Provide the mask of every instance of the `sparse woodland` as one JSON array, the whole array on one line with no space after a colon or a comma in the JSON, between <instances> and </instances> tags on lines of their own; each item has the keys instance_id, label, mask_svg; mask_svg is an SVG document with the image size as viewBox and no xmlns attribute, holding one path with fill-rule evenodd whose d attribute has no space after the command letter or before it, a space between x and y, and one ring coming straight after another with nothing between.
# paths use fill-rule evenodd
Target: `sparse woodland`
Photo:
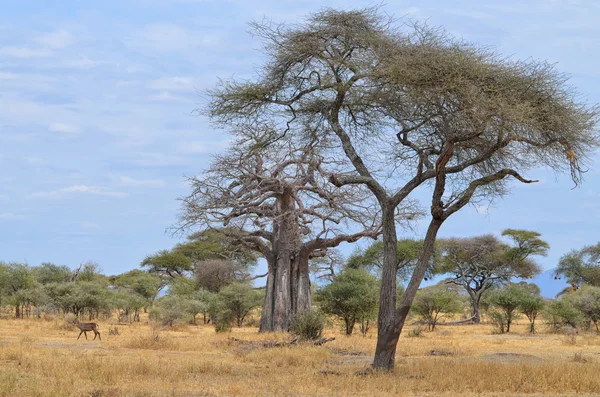
<instances>
[{"instance_id":1,"label":"sparse woodland","mask_svg":"<svg viewBox=\"0 0 600 397\"><path fill-rule=\"evenodd\" d=\"M229 149L215 155L208 170L194 170L172 231L186 240L140 259L140 268L116 275L105 275L94 261L75 266L0 262L0 384L21 384L3 371L3 363L17 361L36 372L36 341L3 342L3 334L15 336L15 329L53 323L52 338L70 337L68 320L95 321L107 332L102 341L121 356L124 348L144 351L136 364L121 358L95 358L91 351L79 358L95 369L107 362L126 371L129 384L146 377L167 378L175 396L178 382L186 385L180 395L285 395L285 384L311 395L396 395L401 391L411 395L513 393L593 393L600 389L596 375L600 361L582 356L581 349L600 353L600 245L572 248L556 265L555 275L570 286L553 299L544 298L530 279L542 272L539 261L552 248L536 230L505 229L500 235L437 238L446 220L470 204L497 202L522 182L535 190L535 173L540 166L567 173L578 187L599 144L597 106L585 103L553 65L538 61L512 61L485 47L462 41L426 24L403 24L382 14L376 7L352 11L323 10L308 16L302 23L282 25L266 20L252 24L253 34L261 40L266 58L251 80L223 80L206 94L207 104L199 111L232 141ZM113 381L118 374L99 368L100 378L89 381L104 395L113 394L99 386ZM205 394L193 394L195 378L211 380ZM142 359L158 349L167 354L142 368ZM345 258L336 247L355 243L352 253ZM428 193L426 203L412 198L417 188ZM309 385L300 385L288 375L310 378ZM464 371L473 362L482 379ZM427 225L422 236L415 232L418 219ZM63 395L69 386L58 381L54 390ZM266 274L255 274L260 260L267 264ZM185 361L170 361L171 354L185 353ZM259 374L277 381L262 385ZM11 395L7 386L0 386L0 395ZM247 383L234 380L247 372ZM120 383L114 395L122 394L125 386Z\"/></svg>"}]
</instances>

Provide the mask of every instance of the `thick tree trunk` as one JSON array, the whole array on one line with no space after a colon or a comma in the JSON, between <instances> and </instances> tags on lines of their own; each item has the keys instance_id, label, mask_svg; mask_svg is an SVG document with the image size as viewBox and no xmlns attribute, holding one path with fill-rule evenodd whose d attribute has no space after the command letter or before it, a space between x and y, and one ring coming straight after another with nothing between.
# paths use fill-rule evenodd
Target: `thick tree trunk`
<instances>
[{"instance_id":1,"label":"thick tree trunk","mask_svg":"<svg viewBox=\"0 0 600 397\"><path fill-rule=\"evenodd\" d=\"M472 301L472 311L473 323L476 324L480 324L481 321L480 316L480 305L481 297L482 295L480 291L468 291Z\"/></svg>"},{"instance_id":2,"label":"thick tree trunk","mask_svg":"<svg viewBox=\"0 0 600 397\"><path fill-rule=\"evenodd\" d=\"M444 220L434 218L430 223L424 241L422 250L420 256L409 283L403 295L400 304L390 317L389 310L389 302L384 302L383 290L381 296L382 299L381 304L386 306L387 313L383 314L392 318L381 318L382 314L380 310L380 315L379 324L384 326L385 328L378 330L378 337L373 365L373 369L390 370L394 368L397 343L403 327L419 287L423 279L434 250L434 245L438 231ZM389 277L388 281L382 278L382 285L385 283L388 289L391 281L395 284L395 264L393 269L393 273L385 273L387 263L384 262L384 273L383 277ZM395 302L395 295L392 300L388 295L387 299ZM385 218L384 220L384 234L385 232ZM385 238L384 236L384 251L385 249Z\"/></svg>"},{"instance_id":3,"label":"thick tree trunk","mask_svg":"<svg viewBox=\"0 0 600 397\"><path fill-rule=\"evenodd\" d=\"M355 319L347 318L343 321L345 321L345 334L349 336L352 335L356 320Z\"/></svg>"},{"instance_id":4,"label":"thick tree trunk","mask_svg":"<svg viewBox=\"0 0 600 397\"><path fill-rule=\"evenodd\" d=\"M383 250L383 262L382 277L380 291L380 306L378 316L378 331L376 352L375 359L373 366L377 368L380 362L392 362L392 368L395 354L396 342L392 343L391 337L393 333L394 322L396 307L397 242L394 208L384 207L382 215Z\"/></svg>"},{"instance_id":5,"label":"thick tree trunk","mask_svg":"<svg viewBox=\"0 0 600 397\"><path fill-rule=\"evenodd\" d=\"M20 305L21 304L16 304L15 307L15 316L17 319L21 318Z\"/></svg>"},{"instance_id":6,"label":"thick tree trunk","mask_svg":"<svg viewBox=\"0 0 600 397\"><path fill-rule=\"evenodd\" d=\"M299 255L289 260L278 260L273 267L273 271L269 270L267 282L265 299L261 316L260 328L260 332L283 332L288 331L292 320L296 314L307 310L311 308L310 287L308 269L308 258L303 255Z\"/></svg>"},{"instance_id":7,"label":"thick tree trunk","mask_svg":"<svg viewBox=\"0 0 600 397\"><path fill-rule=\"evenodd\" d=\"M282 198L278 200L279 213L284 214L274 223L273 232L275 238L272 245L272 255L267 259L268 265L268 270L266 291L259 332L288 331L294 315L311 307L308 265L308 254L302 250L302 244L298 222L293 215L294 202L292 196L284 194Z\"/></svg>"}]
</instances>

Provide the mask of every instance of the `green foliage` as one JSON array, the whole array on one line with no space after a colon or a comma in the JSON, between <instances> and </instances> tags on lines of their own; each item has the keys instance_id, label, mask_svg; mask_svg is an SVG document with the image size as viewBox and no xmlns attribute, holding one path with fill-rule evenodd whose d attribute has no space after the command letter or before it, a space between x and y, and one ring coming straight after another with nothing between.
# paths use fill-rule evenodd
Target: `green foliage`
<instances>
[{"instance_id":1,"label":"green foliage","mask_svg":"<svg viewBox=\"0 0 600 397\"><path fill-rule=\"evenodd\" d=\"M562 298L571 303L581 312L587 324L586 323L588 329L591 324L595 324L596 331L599 331L598 323L600 320L600 287L584 286L581 289L567 295Z\"/></svg>"},{"instance_id":2,"label":"green foliage","mask_svg":"<svg viewBox=\"0 0 600 397\"><path fill-rule=\"evenodd\" d=\"M141 267L147 267L149 272L165 277L171 277L183 276L187 272L192 270L192 260L181 252L174 252L166 250L162 250L154 255L148 256L141 262Z\"/></svg>"},{"instance_id":3,"label":"green foliage","mask_svg":"<svg viewBox=\"0 0 600 397\"><path fill-rule=\"evenodd\" d=\"M125 288L143 297L149 301L155 299L161 287L162 283L160 277L138 269L135 269L120 275L110 277L110 281L112 285L122 288Z\"/></svg>"},{"instance_id":4,"label":"green foliage","mask_svg":"<svg viewBox=\"0 0 600 397\"><path fill-rule=\"evenodd\" d=\"M559 299L551 301L546 305L544 312L545 316L549 321L549 323L555 332L563 326L569 326L575 328L579 326L584 319L584 317L580 310L576 307L572 299L565 296Z\"/></svg>"},{"instance_id":5,"label":"green foliage","mask_svg":"<svg viewBox=\"0 0 600 397\"><path fill-rule=\"evenodd\" d=\"M319 311L312 309L314 310L309 310L296 314L293 319L290 326L290 331L295 335L302 340L314 340L319 339L322 335L323 330L325 326L325 318Z\"/></svg>"},{"instance_id":6,"label":"green foliage","mask_svg":"<svg viewBox=\"0 0 600 397\"><path fill-rule=\"evenodd\" d=\"M380 273L383 266L383 240L377 240L364 250L360 250L352 254L347 261L347 267L355 269L365 269L372 272ZM397 242L397 276L399 280L405 280L410 276L412 269L416 264L423 245L423 240L403 239ZM428 269L426 278L430 277L433 269L438 258L437 253L433 256L431 265Z\"/></svg>"},{"instance_id":7,"label":"green foliage","mask_svg":"<svg viewBox=\"0 0 600 397\"><path fill-rule=\"evenodd\" d=\"M230 311L232 315L235 319L238 327L242 327L243 321L250 311L259 306L262 302L264 298L264 294L260 291L256 290L247 284L238 283L234 283L223 288L219 293L220 298L222 301L226 310Z\"/></svg>"},{"instance_id":8,"label":"green foliage","mask_svg":"<svg viewBox=\"0 0 600 397\"><path fill-rule=\"evenodd\" d=\"M580 287L585 284L597 287L600 287L600 242L595 245L587 246L579 250L574 250L562 256L555 271L555 277L565 277L567 282L573 286Z\"/></svg>"},{"instance_id":9,"label":"green foliage","mask_svg":"<svg viewBox=\"0 0 600 397\"><path fill-rule=\"evenodd\" d=\"M467 238L451 238L438 241L442 258L441 264L436 270L440 273L451 273L449 281L461 286L470 294L475 321L478 321L479 309L479 302L489 290L508 283L514 278L531 278L542 270L530 257L536 255L546 255L549 245L539 238L539 233L525 230L507 229L502 233L513 241L512 245L505 244L493 235L486 235Z\"/></svg>"},{"instance_id":10,"label":"green foliage","mask_svg":"<svg viewBox=\"0 0 600 397\"><path fill-rule=\"evenodd\" d=\"M437 285L419 290L416 296L411 309L417 315L427 324L430 331L434 330L440 318L448 314L463 312L464 304L464 298L454 290L450 289L443 285Z\"/></svg>"},{"instance_id":11,"label":"green foliage","mask_svg":"<svg viewBox=\"0 0 600 397\"><path fill-rule=\"evenodd\" d=\"M234 261L240 264L247 269L256 264L258 257L256 253L245 248L243 245L235 244L232 236L236 233L234 229L212 229L199 232L188 236L188 242L176 245L173 251L184 255L194 261L201 261L217 259L225 259Z\"/></svg>"},{"instance_id":12,"label":"green foliage","mask_svg":"<svg viewBox=\"0 0 600 397\"><path fill-rule=\"evenodd\" d=\"M488 301L496 308L491 313L492 319L497 326L500 333L509 332L512 323L517 317L525 305L530 305L539 299L539 289L536 284L518 283L512 283L505 286L501 289L496 289L491 292ZM534 316L533 321L536 321Z\"/></svg>"},{"instance_id":13,"label":"green foliage","mask_svg":"<svg viewBox=\"0 0 600 397\"><path fill-rule=\"evenodd\" d=\"M524 296L521 301L519 305L519 310L527 317L530 322L530 328L529 330L531 334L535 333L535 321L539 314L545 306L546 302L539 294L529 294Z\"/></svg>"},{"instance_id":14,"label":"green foliage","mask_svg":"<svg viewBox=\"0 0 600 397\"><path fill-rule=\"evenodd\" d=\"M340 317L344 321L346 335L351 335L356 322L363 324L364 334L368 330L367 321L373 320L376 316L379 297L378 283L376 277L364 270L361 270L348 268L337 276L333 282L318 290L315 299L324 313Z\"/></svg>"},{"instance_id":15,"label":"green foliage","mask_svg":"<svg viewBox=\"0 0 600 397\"><path fill-rule=\"evenodd\" d=\"M72 271L68 267L63 265L61 266L46 262L43 262L40 266L32 268L33 276L40 284L45 285L52 283L58 283L67 282L71 280L72 276Z\"/></svg>"},{"instance_id":16,"label":"green foliage","mask_svg":"<svg viewBox=\"0 0 600 397\"><path fill-rule=\"evenodd\" d=\"M164 325L171 326L178 322L184 321L188 316L186 309L185 300L179 298L174 296L165 296L156 300L150 312L150 319L158 322Z\"/></svg>"}]
</instances>

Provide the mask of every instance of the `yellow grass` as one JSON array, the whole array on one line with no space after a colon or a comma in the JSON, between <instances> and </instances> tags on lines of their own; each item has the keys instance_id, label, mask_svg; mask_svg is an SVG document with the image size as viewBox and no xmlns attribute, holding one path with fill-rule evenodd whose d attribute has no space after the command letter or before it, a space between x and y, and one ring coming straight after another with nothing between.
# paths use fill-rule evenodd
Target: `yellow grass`
<instances>
[{"instance_id":1,"label":"yellow grass","mask_svg":"<svg viewBox=\"0 0 600 397\"><path fill-rule=\"evenodd\" d=\"M443 327L420 338L402 337L398 349L396 370L390 374L359 376L354 374L369 365L375 346L375 335L345 337L335 329L326 329L326 336L336 336L336 340L320 347L253 348L230 341L231 337L249 340L284 339L286 335L259 335L255 328L234 329L232 333L217 335L211 326L182 326L169 330L155 330L147 323L119 327L120 335L108 335L109 323L100 323L103 341L76 340L78 329L61 327L61 321L23 320L0 320L0 396L329 396L481 396L540 396L595 395L600 392L600 338L590 334L579 336L574 344L564 336L551 334L526 335L526 324L520 324L511 335L492 335L490 326ZM430 355L434 349L440 355Z\"/></svg>"}]
</instances>

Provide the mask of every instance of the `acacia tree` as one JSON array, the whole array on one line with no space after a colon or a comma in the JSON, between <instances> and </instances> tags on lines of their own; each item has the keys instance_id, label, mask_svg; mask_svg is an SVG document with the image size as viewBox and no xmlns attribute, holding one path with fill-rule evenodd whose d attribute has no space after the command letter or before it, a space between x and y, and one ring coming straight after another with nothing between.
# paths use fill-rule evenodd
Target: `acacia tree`
<instances>
[{"instance_id":1,"label":"acacia tree","mask_svg":"<svg viewBox=\"0 0 600 397\"><path fill-rule=\"evenodd\" d=\"M428 326L428 331L434 331L437 324L441 317L448 314L458 313L462 311L464 307L464 298L456 291L445 286L436 285L426 288L420 289L415 299L412 309Z\"/></svg>"},{"instance_id":2,"label":"acacia tree","mask_svg":"<svg viewBox=\"0 0 600 397\"><path fill-rule=\"evenodd\" d=\"M539 233L522 230L507 229L501 234L512 237L514 243L513 247L503 243L493 235L487 235L468 238L451 238L440 241L442 264L438 270L441 273L450 273L451 277L447 282L462 286L468 294L471 300L473 323L480 323L480 303L483 296L491 287L507 283L513 278L530 278L540 272L539 266L528 257L535 255L546 255L549 245L539 238Z\"/></svg>"},{"instance_id":3,"label":"acacia tree","mask_svg":"<svg viewBox=\"0 0 600 397\"><path fill-rule=\"evenodd\" d=\"M402 239L397 242L397 253L396 257L397 277L401 280L406 280L411 274L414 267L417 263L423 246L423 241L411 239ZM384 263L384 246L382 240L377 240L365 249L354 253L348 259L347 266L351 268L364 268L370 271L374 270L381 275ZM428 270L430 274L434 269L435 264L437 258L433 254Z\"/></svg>"},{"instance_id":4,"label":"acacia tree","mask_svg":"<svg viewBox=\"0 0 600 397\"><path fill-rule=\"evenodd\" d=\"M565 277L567 282L571 285L571 290L576 290L580 288L585 284L597 287L600 287L600 242L594 245L586 246L579 250L574 250L561 257L558 265L554 273L556 278Z\"/></svg>"},{"instance_id":5,"label":"acacia tree","mask_svg":"<svg viewBox=\"0 0 600 397\"><path fill-rule=\"evenodd\" d=\"M318 147L328 143L315 140L300 142L282 139L266 147L260 145L259 133L249 133L234 131L238 138L227 153L217 156L208 170L200 177L190 179L192 193L183 199L183 209L181 215L181 228L198 227L208 229L219 226L225 227L229 238L262 255L267 260L268 270L265 299L261 316L260 331L287 331L294 315L311 308L309 281L309 259L326 255L327 250L345 242L353 242L363 237L375 238L381 233L378 218L363 190L355 187L338 188L327 181L327 173L338 166L334 160L326 161ZM346 229L356 230L352 233L345 233Z\"/></svg>"},{"instance_id":6,"label":"acacia tree","mask_svg":"<svg viewBox=\"0 0 600 397\"><path fill-rule=\"evenodd\" d=\"M596 131L597 109L575 101L576 95L552 65L538 61L512 62L486 48L453 39L441 31L421 26L401 30L375 9L340 11L327 9L311 15L301 24L287 26L264 22L253 24L255 34L264 40L267 60L256 79L242 82L226 81L212 93L211 115L224 123L252 123L264 119L286 127L264 141L272 142L282 135L315 135L336 138L338 147L352 164L353 172L333 173L330 180L338 186L363 185L370 190L380 206L384 251L377 344L373 366L378 369L393 369L397 342L416 293L430 262L437 233L445 220L472 201L497 198L510 190L509 177L524 183L533 183L520 174L538 165L546 165L558 171L570 169L573 180L578 184L586 157L597 145ZM419 258L400 303L396 305L396 208L417 188L424 184L431 187L430 221Z\"/></svg>"}]
</instances>

